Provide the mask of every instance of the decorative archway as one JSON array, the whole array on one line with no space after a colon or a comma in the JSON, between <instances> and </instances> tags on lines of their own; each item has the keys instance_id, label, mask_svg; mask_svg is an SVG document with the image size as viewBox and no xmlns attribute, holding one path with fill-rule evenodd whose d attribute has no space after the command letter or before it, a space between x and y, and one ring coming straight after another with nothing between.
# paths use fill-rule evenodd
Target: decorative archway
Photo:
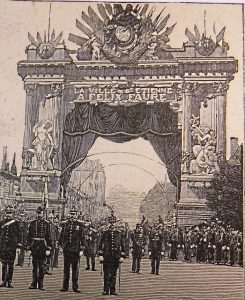
<instances>
[{"instance_id":1,"label":"decorative archway","mask_svg":"<svg viewBox=\"0 0 245 300\"><path fill-rule=\"evenodd\" d=\"M26 48L27 60L18 63L18 71L24 82L26 91L26 123L23 147L23 166L21 176L21 192L31 208L40 201L44 182L49 180L49 203L55 207L58 201L63 201L64 191L75 161L81 156L85 156L98 136L119 142L141 137L150 141L159 157L179 178L181 190L178 206L178 219L181 224L192 224L209 217L210 213L205 204L205 196L214 172L217 171L217 160L219 155L225 154L226 150L225 124L226 120L226 94L228 85L237 69L237 61L232 57L227 56L228 46L224 39L225 27L220 31L214 40L199 32L196 26L193 34L188 28L185 33L189 41L182 48L174 49L168 44L175 25L166 28L170 16L160 13L156 17L148 4L123 5L98 3L96 8L89 5L87 13L82 12L82 20L76 20L76 26L81 32L80 36L70 34L68 39L80 46L75 50L68 50L62 41L62 33L56 37L54 31L48 39L41 39L39 33L36 41L29 32L30 45ZM63 169L68 170L61 176Z\"/></svg>"}]
</instances>

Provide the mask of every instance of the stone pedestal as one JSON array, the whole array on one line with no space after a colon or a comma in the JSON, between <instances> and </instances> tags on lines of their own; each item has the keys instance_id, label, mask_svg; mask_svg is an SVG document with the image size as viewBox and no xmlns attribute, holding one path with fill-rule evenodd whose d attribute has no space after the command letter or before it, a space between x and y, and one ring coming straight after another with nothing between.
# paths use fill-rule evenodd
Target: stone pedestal
<instances>
[{"instance_id":1,"label":"stone pedestal","mask_svg":"<svg viewBox=\"0 0 245 300\"><path fill-rule=\"evenodd\" d=\"M207 193L211 186L212 175L200 175L196 176L192 175L183 175L181 181L181 198L177 206L177 224L180 226L190 226L199 223L212 217L213 212L208 209L206 202L206 197Z\"/></svg>"},{"instance_id":2,"label":"stone pedestal","mask_svg":"<svg viewBox=\"0 0 245 300\"><path fill-rule=\"evenodd\" d=\"M27 213L33 213L39 205L44 205L44 199L47 204L48 211L54 209L57 214L62 214L62 208L64 201L63 195L61 194L60 187L60 171L40 171L22 170L21 175L21 190L23 202ZM45 192L45 183L46 182L47 189Z\"/></svg>"}]
</instances>

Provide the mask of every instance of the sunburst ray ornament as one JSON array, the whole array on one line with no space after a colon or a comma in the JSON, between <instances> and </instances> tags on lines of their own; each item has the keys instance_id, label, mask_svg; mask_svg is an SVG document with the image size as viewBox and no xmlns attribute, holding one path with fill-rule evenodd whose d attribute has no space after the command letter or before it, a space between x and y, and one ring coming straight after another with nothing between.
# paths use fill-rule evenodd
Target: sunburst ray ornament
<instances>
[{"instance_id":1,"label":"sunburst ray ornament","mask_svg":"<svg viewBox=\"0 0 245 300\"><path fill-rule=\"evenodd\" d=\"M32 46L33 44L37 49L37 53L41 59L48 59L52 57L57 47L60 43L63 35L62 31L56 38L54 28L50 39L50 22L51 6L51 2L50 4L49 14L48 33L48 40L46 34L46 29L44 33L44 38L42 38L40 33L38 31L36 39L28 32L28 38Z\"/></svg>"},{"instance_id":2,"label":"sunburst ray ornament","mask_svg":"<svg viewBox=\"0 0 245 300\"><path fill-rule=\"evenodd\" d=\"M170 27L166 27L168 21L170 16L169 14L163 17L163 12L165 8L153 18L155 11L155 7L149 7L149 4L138 5L128 4L120 4L116 3L112 5L108 3L97 3L97 12L89 5L87 13L82 12L81 17L82 20L76 20L76 27L83 33L81 37L73 34L69 34L69 40L77 44L81 47L77 51L77 58L80 60L100 60L102 57L108 59L117 64L124 65L137 64L140 58L149 50L153 53L152 42L161 47L169 41L169 36L173 31L175 24ZM152 54L155 60L156 55Z\"/></svg>"},{"instance_id":3,"label":"sunburst ray ornament","mask_svg":"<svg viewBox=\"0 0 245 300\"><path fill-rule=\"evenodd\" d=\"M63 34L63 32L62 32L55 38L54 30L50 40L47 41L46 38L46 34L44 34L44 38L41 37L40 33L38 33L37 41L28 31L28 38L31 43L31 45L33 45L37 48L37 52L41 59L48 59L52 57L55 51L56 47L60 44Z\"/></svg>"},{"instance_id":4,"label":"sunburst ray ornament","mask_svg":"<svg viewBox=\"0 0 245 300\"><path fill-rule=\"evenodd\" d=\"M211 36L207 38L206 25L206 11L204 11L204 33L201 35L196 25L194 27L194 35L187 27L185 33L185 34L190 42L194 44L197 51L200 55L205 56L209 56L213 54L215 50L219 47L224 51L228 50L228 44L224 42L224 39L225 27L222 28L220 32L216 34L215 24L214 22L213 29L215 36L215 41L213 40Z\"/></svg>"}]
</instances>

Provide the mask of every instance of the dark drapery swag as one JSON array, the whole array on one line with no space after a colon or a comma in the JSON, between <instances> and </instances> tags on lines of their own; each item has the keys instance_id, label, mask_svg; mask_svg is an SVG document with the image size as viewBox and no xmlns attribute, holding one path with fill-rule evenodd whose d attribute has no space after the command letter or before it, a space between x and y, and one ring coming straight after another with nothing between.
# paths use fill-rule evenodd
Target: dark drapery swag
<instances>
[{"instance_id":1,"label":"dark drapery swag","mask_svg":"<svg viewBox=\"0 0 245 300\"><path fill-rule=\"evenodd\" d=\"M68 114L65 121L62 150L62 175L62 183L65 187L68 183L72 170L78 166L86 157L97 137L102 137L111 141L122 143L134 139L141 137L149 141L162 162L167 166L169 178L175 186L180 179L181 140L180 132L177 127L177 114L171 110L168 103L155 103L154 105L138 104L131 106L112 106L102 103L96 105L92 105L88 103L76 103L73 111Z\"/></svg>"}]
</instances>

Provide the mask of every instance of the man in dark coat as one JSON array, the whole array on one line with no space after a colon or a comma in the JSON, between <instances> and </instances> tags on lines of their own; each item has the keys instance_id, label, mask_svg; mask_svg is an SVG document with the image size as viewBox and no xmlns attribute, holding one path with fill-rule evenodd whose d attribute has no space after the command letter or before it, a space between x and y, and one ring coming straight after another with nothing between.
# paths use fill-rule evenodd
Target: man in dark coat
<instances>
[{"instance_id":1,"label":"man in dark coat","mask_svg":"<svg viewBox=\"0 0 245 300\"><path fill-rule=\"evenodd\" d=\"M72 267L72 288L75 293L80 293L78 286L78 281L80 262L80 257L83 253L84 247L84 227L82 222L77 219L77 211L74 206L70 211L70 217L68 220L61 224L62 228L59 239L59 245L63 248L64 264L64 271L63 286L60 291L65 292L69 290L70 267Z\"/></svg>"},{"instance_id":2,"label":"man in dark coat","mask_svg":"<svg viewBox=\"0 0 245 300\"><path fill-rule=\"evenodd\" d=\"M0 221L0 258L2 265L2 283L0 287L4 287L13 288L12 281L14 266L14 262L16 255L20 253L21 243L21 233L20 229L19 222L13 218L14 209L11 207L7 207L5 210L5 218Z\"/></svg>"},{"instance_id":3,"label":"man in dark coat","mask_svg":"<svg viewBox=\"0 0 245 300\"><path fill-rule=\"evenodd\" d=\"M164 248L163 237L159 230L158 225L156 224L153 229L149 237L149 257L151 260L151 274L154 274L159 275L159 270L161 257L164 255Z\"/></svg>"},{"instance_id":4,"label":"man in dark coat","mask_svg":"<svg viewBox=\"0 0 245 300\"><path fill-rule=\"evenodd\" d=\"M91 263L92 271L96 271L95 268L95 259L97 252L97 247L98 231L92 226L91 221L90 219L87 219L85 223L85 243L84 256L86 257L86 261L87 265L86 270L90 270L90 261L91 259Z\"/></svg>"},{"instance_id":5,"label":"man in dark coat","mask_svg":"<svg viewBox=\"0 0 245 300\"><path fill-rule=\"evenodd\" d=\"M53 267L56 268L58 267L59 255L59 249L60 251L58 243L61 230L61 227L59 225L59 220L57 216L54 219L54 224L56 227L56 234L57 234L56 238L56 242L55 246L53 259L54 259L53 263Z\"/></svg>"},{"instance_id":6,"label":"man in dark coat","mask_svg":"<svg viewBox=\"0 0 245 300\"><path fill-rule=\"evenodd\" d=\"M135 273L135 272L138 273L140 272L140 264L141 260L144 255L146 240L143 231L143 226L140 224L136 224L136 228L131 235L132 245L132 260L133 258L132 265L132 272Z\"/></svg>"},{"instance_id":7,"label":"man in dark coat","mask_svg":"<svg viewBox=\"0 0 245 300\"><path fill-rule=\"evenodd\" d=\"M47 257L45 274L51 275L52 274L52 270L54 266L54 264L55 252L57 247L59 234L58 227L54 222L54 212L52 211L48 216L48 220L49 222L52 245L52 248L51 253L49 257Z\"/></svg>"},{"instance_id":8,"label":"man in dark coat","mask_svg":"<svg viewBox=\"0 0 245 300\"><path fill-rule=\"evenodd\" d=\"M175 226L171 228L171 232L169 238L169 243L171 248L170 249L170 261L176 261L177 259L177 255L179 240L179 231L177 226Z\"/></svg>"},{"instance_id":9,"label":"man in dark coat","mask_svg":"<svg viewBox=\"0 0 245 300\"><path fill-rule=\"evenodd\" d=\"M102 264L103 261L104 283L104 288L103 295L108 295L110 292L110 295L117 295L116 290L116 277L118 268L120 263L122 263L125 257L125 248L123 235L116 225L116 216L110 216L108 222L109 220L109 225L102 233L99 245L99 259Z\"/></svg>"},{"instance_id":10,"label":"man in dark coat","mask_svg":"<svg viewBox=\"0 0 245 300\"><path fill-rule=\"evenodd\" d=\"M18 266L23 267L24 263L25 256L25 252L27 240L28 227L28 223L25 217L26 217L25 213L20 213L20 217L19 221L21 234L21 243L22 245L20 249L20 253L18 255L16 266Z\"/></svg>"},{"instance_id":11,"label":"man in dark coat","mask_svg":"<svg viewBox=\"0 0 245 300\"><path fill-rule=\"evenodd\" d=\"M126 221L125 226L124 234L125 244L125 253L127 259L129 256L130 244L131 232L130 230L129 225Z\"/></svg>"},{"instance_id":12,"label":"man in dark coat","mask_svg":"<svg viewBox=\"0 0 245 300\"><path fill-rule=\"evenodd\" d=\"M28 235L27 238L27 251L31 251L32 259L32 267L33 265L32 274L32 282L29 289L37 289L44 290L43 282L44 278L44 274L45 272L44 268L46 257L50 255L52 248L52 243L50 231L50 226L49 222L44 219L44 207L38 207L36 214L36 219L30 222Z\"/></svg>"}]
</instances>

